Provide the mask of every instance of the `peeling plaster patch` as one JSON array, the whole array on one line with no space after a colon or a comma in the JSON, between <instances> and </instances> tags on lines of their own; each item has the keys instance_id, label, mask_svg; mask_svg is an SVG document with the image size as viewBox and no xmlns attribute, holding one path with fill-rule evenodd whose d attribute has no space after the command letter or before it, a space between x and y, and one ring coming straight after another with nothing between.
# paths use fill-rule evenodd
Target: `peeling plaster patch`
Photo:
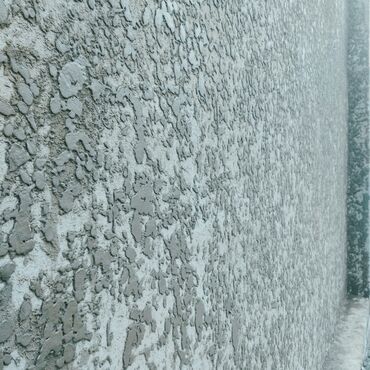
<instances>
[{"instance_id":1,"label":"peeling plaster patch","mask_svg":"<svg viewBox=\"0 0 370 370\"><path fill-rule=\"evenodd\" d=\"M15 112L13 108L9 103L2 101L0 101L0 113L5 116L10 116L15 114Z\"/></svg>"},{"instance_id":2,"label":"peeling plaster patch","mask_svg":"<svg viewBox=\"0 0 370 370\"><path fill-rule=\"evenodd\" d=\"M70 62L63 66L58 79L60 91L63 97L68 98L77 94L82 88L85 79L83 67L77 62Z\"/></svg>"}]
</instances>

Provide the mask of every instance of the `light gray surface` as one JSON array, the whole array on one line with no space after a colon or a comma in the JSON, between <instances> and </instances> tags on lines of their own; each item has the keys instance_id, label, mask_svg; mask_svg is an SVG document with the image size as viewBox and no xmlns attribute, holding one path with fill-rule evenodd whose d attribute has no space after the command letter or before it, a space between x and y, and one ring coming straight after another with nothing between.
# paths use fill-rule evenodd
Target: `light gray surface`
<instances>
[{"instance_id":1,"label":"light gray surface","mask_svg":"<svg viewBox=\"0 0 370 370\"><path fill-rule=\"evenodd\" d=\"M122 369L188 368L197 369L321 369L345 293L346 252L345 213L347 138L347 102L344 0L277 1L130 1L0 0L0 127L1 235L0 338L5 369Z\"/></svg>"},{"instance_id":2,"label":"light gray surface","mask_svg":"<svg viewBox=\"0 0 370 370\"><path fill-rule=\"evenodd\" d=\"M369 300L365 298L355 298L348 301L344 312L337 325L335 336L323 369L328 370L340 370L361 369L367 352L367 339L369 315Z\"/></svg>"}]
</instances>

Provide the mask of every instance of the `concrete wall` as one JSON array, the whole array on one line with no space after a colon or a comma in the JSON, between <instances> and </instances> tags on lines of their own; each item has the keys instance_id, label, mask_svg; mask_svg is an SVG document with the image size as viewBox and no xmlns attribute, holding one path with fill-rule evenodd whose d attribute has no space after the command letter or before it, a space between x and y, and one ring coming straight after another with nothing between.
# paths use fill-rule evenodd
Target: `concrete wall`
<instances>
[{"instance_id":1,"label":"concrete wall","mask_svg":"<svg viewBox=\"0 0 370 370\"><path fill-rule=\"evenodd\" d=\"M101 0L0 0L0 179L1 183L0 298L0 365L8 369L178 369L321 369L346 289L346 227L347 113L345 0L205 1Z\"/></svg>"},{"instance_id":2,"label":"concrete wall","mask_svg":"<svg viewBox=\"0 0 370 370\"><path fill-rule=\"evenodd\" d=\"M349 109L349 135L348 139L349 145L348 172L348 291L351 296L369 297L369 250L370 244L368 231L369 227L369 165L370 161L369 142L369 86L369 73L370 69L369 56L369 0L356 0L349 3L348 52Z\"/></svg>"}]
</instances>

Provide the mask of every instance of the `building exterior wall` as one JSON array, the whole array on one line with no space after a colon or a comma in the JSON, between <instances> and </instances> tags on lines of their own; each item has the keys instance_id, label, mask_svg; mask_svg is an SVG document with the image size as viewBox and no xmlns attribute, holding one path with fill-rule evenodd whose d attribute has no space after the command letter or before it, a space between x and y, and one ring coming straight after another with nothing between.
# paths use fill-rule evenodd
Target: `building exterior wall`
<instances>
[{"instance_id":1,"label":"building exterior wall","mask_svg":"<svg viewBox=\"0 0 370 370\"><path fill-rule=\"evenodd\" d=\"M348 291L351 296L369 297L369 237L368 233L369 225L369 166L370 162L369 143L369 73L370 69L369 56L369 2L365 0L357 0L349 3L348 42L348 70L349 92L349 134L348 139L349 147L348 172Z\"/></svg>"},{"instance_id":2,"label":"building exterior wall","mask_svg":"<svg viewBox=\"0 0 370 370\"><path fill-rule=\"evenodd\" d=\"M256 1L52 0L0 0L0 210L1 220L0 269L0 357L5 369L285 369L321 369L346 291L347 97L346 62L346 5L344 0Z\"/></svg>"}]
</instances>

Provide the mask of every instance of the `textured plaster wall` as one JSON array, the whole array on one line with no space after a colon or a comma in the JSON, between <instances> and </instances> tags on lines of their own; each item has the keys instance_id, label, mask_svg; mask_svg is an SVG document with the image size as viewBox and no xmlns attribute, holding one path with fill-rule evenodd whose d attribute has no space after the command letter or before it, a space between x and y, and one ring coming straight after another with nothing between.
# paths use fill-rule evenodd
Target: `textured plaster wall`
<instances>
[{"instance_id":1,"label":"textured plaster wall","mask_svg":"<svg viewBox=\"0 0 370 370\"><path fill-rule=\"evenodd\" d=\"M346 251L347 92L346 81L345 0L204 1L98 0L0 0L0 219L0 365L7 369L284 369L321 369L345 291Z\"/></svg>"}]
</instances>

